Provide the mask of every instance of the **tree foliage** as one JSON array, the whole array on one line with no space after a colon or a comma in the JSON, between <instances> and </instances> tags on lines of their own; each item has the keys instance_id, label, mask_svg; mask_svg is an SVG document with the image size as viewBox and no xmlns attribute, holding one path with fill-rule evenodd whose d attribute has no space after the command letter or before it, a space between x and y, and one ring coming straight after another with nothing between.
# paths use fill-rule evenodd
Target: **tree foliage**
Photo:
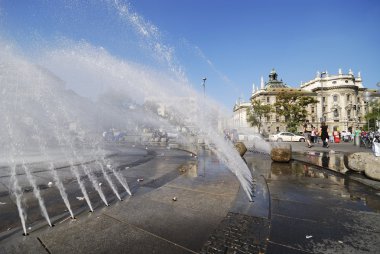
<instances>
[{"instance_id":1,"label":"tree foliage","mask_svg":"<svg viewBox=\"0 0 380 254\"><path fill-rule=\"evenodd\" d=\"M284 117L286 122L287 130L291 132L296 132L301 123L305 122L307 115L307 109L306 109L309 104L314 104L318 102L316 99L310 96L305 96L299 93L293 93L281 93L277 96L275 106L277 115Z\"/></svg>"},{"instance_id":2,"label":"tree foliage","mask_svg":"<svg viewBox=\"0 0 380 254\"><path fill-rule=\"evenodd\" d=\"M258 128L259 133L262 125L263 117L266 117L269 113L273 112L273 107L270 105L266 105L262 104L261 100L254 100L251 102L251 106L252 106L247 112L247 120L251 125L252 126L257 126Z\"/></svg>"},{"instance_id":3,"label":"tree foliage","mask_svg":"<svg viewBox=\"0 0 380 254\"><path fill-rule=\"evenodd\" d=\"M379 120L380 120L380 100L378 99L379 100L375 100L370 103L370 107L373 109L365 115L366 122L367 121L369 121L370 129L376 129L376 121ZM367 129L367 126L365 126L365 129Z\"/></svg>"}]
</instances>

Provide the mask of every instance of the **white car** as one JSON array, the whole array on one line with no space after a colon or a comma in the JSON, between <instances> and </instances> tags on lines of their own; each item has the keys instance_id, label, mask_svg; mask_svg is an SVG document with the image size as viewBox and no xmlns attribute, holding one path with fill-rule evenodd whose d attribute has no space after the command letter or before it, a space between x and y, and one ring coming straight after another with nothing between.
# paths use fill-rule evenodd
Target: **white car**
<instances>
[{"instance_id":1,"label":"white car","mask_svg":"<svg viewBox=\"0 0 380 254\"><path fill-rule=\"evenodd\" d=\"M285 141L305 142L304 136L293 134L295 133L287 132L279 132L279 133L272 135L270 135L269 140L272 141L276 141L280 142Z\"/></svg>"}]
</instances>

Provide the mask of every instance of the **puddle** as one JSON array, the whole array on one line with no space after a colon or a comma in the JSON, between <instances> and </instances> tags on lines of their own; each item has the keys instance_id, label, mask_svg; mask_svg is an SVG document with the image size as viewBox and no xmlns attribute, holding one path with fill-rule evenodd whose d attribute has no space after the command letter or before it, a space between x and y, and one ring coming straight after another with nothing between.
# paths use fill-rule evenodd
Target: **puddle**
<instances>
[{"instance_id":1,"label":"puddle","mask_svg":"<svg viewBox=\"0 0 380 254\"><path fill-rule=\"evenodd\" d=\"M344 174L350 170L345 166L344 159L344 154L330 151L331 152L319 152L309 151L311 152L299 153L293 153L293 158L297 160L302 161L323 167Z\"/></svg>"},{"instance_id":2,"label":"puddle","mask_svg":"<svg viewBox=\"0 0 380 254\"><path fill-rule=\"evenodd\" d=\"M348 171L344 164L344 154L316 153L299 155L300 159L289 163L281 163L271 161L270 157L257 155L247 158L249 166L258 173L266 178L268 183L272 182L278 184L282 182L282 186L292 186L291 190L297 192L298 198L302 199L303 191L315 191L315 193L324 193L324 195L333 195L337 200L350 201L358 205L366 210L380 212L380 193L369 187L352 180L345 176L334 172L344 173ZM329 169L322 169L303 162L302 161L318 165Z\"/></svg>"}]
</instances>

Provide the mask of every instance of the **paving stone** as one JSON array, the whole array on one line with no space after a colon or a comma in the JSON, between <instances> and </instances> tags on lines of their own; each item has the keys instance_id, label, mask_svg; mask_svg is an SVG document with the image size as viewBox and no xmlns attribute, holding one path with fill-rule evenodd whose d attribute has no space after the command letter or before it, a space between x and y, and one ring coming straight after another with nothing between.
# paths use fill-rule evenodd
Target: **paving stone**
<instances>
[{"instance_id":1,"label":"paving stone","mask_svg":"<svg viewBox=\"0 0 380 254\"><path fill-rule=\"evenodd\" d=\"M264 253L266 248L266 242L269 231L269 220L236 213L229 212L227 216L222 220L218 227L209 238L203 247L200 253L205 254L217 250L215 253L260 253Z\"/></svg>"}]
</instances>

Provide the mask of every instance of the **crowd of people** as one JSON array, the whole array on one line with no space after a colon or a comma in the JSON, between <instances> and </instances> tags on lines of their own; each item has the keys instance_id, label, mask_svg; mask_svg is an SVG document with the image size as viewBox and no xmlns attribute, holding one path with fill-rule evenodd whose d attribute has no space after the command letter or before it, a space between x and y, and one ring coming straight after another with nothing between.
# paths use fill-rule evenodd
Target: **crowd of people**
<instances>
[{"instance_id":1,"label":"crowd of people","mask_svg":"<svg viewBox=\"0 0 380 254\"><path fill-rule=\"evenodd\" d=\"M379 131L365 131L359 128L353 132L347 131L342 131L342 132L335 130L331 132L329 131L328 127L325 122L321 122L321 126L319 129L310 124L307 119L303 126L303 131L305 139L309 148L313 146L311 145L317 143L322 143L322 146L328 148L330 143L350 142L354 142L355 137L359 137L359 143L367 147L367 143L369 145L373 142L380 142L380 135Z\"/></svg>"}]
</instances>

